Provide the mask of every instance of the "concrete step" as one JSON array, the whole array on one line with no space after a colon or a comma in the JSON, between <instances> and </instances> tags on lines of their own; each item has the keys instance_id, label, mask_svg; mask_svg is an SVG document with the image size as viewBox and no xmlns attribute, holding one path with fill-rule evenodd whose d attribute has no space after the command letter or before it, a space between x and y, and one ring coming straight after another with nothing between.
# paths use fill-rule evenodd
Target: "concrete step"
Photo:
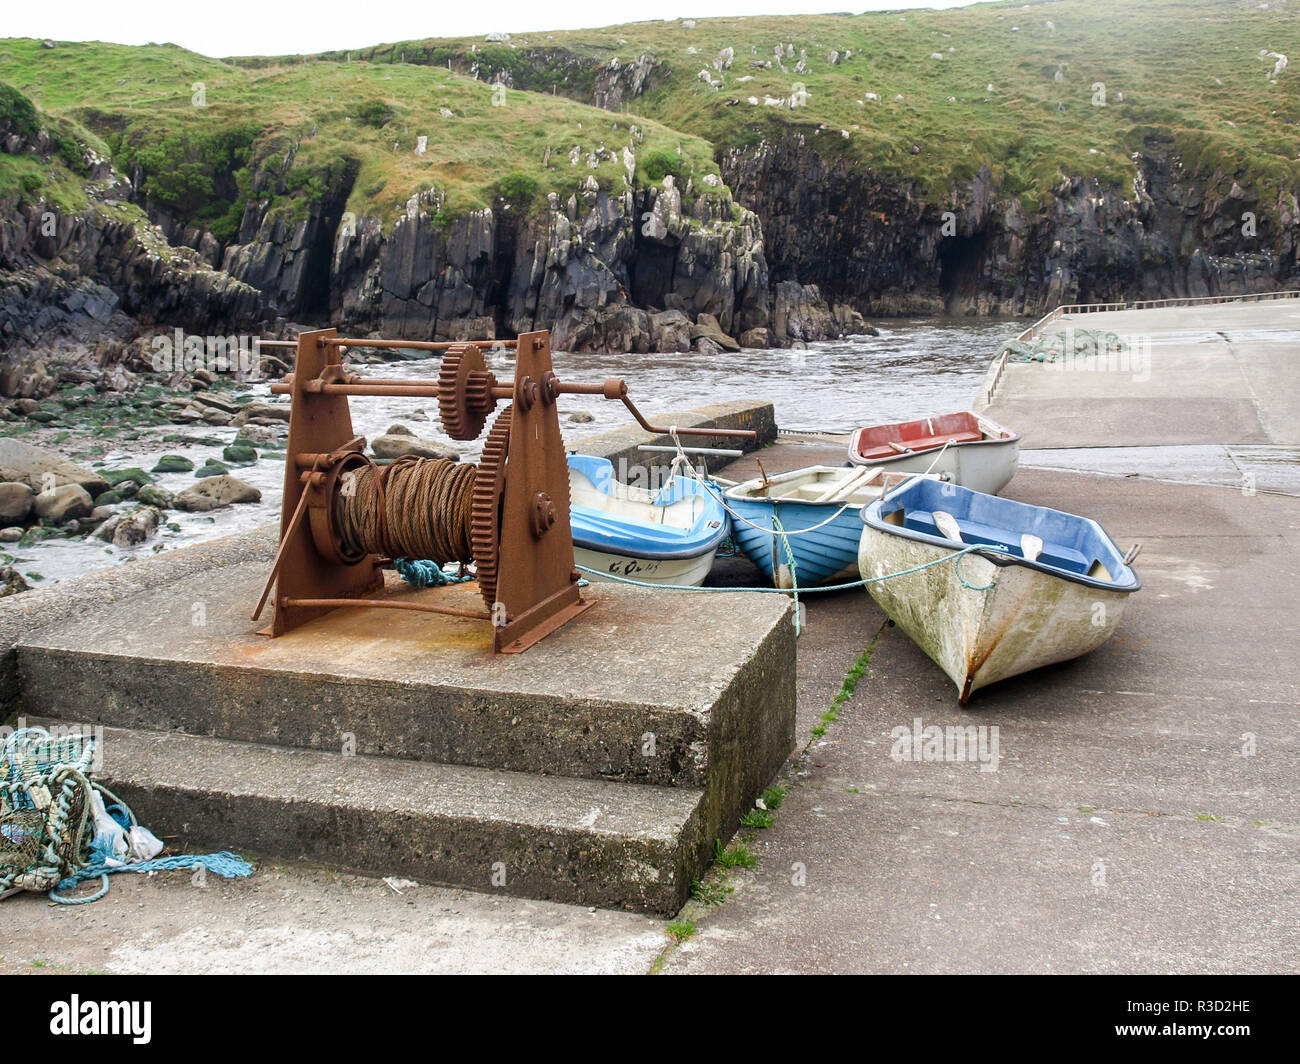
<instances>
[{"instance_id":1,"label":"concrete step","mask_svg":"<svg viewBox=\"0 0 1300 1064\"><path fill-rule=\"evenodd\" d=\"M172 731L252 742L575 777L694 787L733 781L742 802L768 782L793 745L793 636L784 597L725 594L707 596L603 585L584 592L595 604L580 620L549 636L523 656L492 656L487 622L394 610L341 609L276 640L257 635L248 615L267 573L260 562L192 575L26 637L18 651L23 713L73 722ZM446 604L482 607L475 585L414 591L393 577L392 593Z\"/></svg>"},{"instance_id":2,"label":"concrete step","mask_svg":"<svg viewBox=\"0 0 1300 1064\"><path fill-rule=\"evenodd\" d=\"M643 786L271 746L158 731L103 728L101 780L133 808L141 822L161 837L180 838L189 851L220 850L306 859L360 872L408 877L421 882L583 904L668 914L680 909L711 842L700 815L703 791L698 788ZM58 722L33 720L44 727Z\"/></svg>"},{"instance_id":3,"label":"concrete step","mask_svg":"<svg viewBox=\"0 0 1300 1064\"><path fill-rule=\"evenodd\" d=\"M729 837L795 745L795 646L788 599L723 592L707 595L603 585L585 588L592 608L521 655L493 655L488 621L348 605L274 640L260 634L248 615L266 577L266 560L196 568L180 552L171 579L136 580L129 594L54 610L55 621L27 628L16 648L17 684L5 680L0 661L0 689L15 689L21 715L105 732L107 780L156 832L189 849L230 849L540 898L661 912L675 912L711 859L713 839ZM415 591L395 582L383 593L448 605L482 605L473 585Z\"/></svg>"}]
</instances>

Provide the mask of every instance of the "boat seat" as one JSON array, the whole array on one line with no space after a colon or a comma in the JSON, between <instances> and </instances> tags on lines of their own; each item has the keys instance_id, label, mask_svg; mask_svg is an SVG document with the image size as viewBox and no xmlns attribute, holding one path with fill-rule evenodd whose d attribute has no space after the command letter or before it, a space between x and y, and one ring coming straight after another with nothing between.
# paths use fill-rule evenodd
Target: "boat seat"
<instances>
[{"instance_id":1,"label":"boat seat","mask_svg":"<svg viewBox=\"0 0 1300 1064\"><path fill-rule=\"evenodd\" d=\"M965 545L987 545L1004 547L1013 555L1023 557L1020 533L960 517L957 521ZM1094 562L1079 551L1061 544L1045 541L1037 559L1039 563L1080 574L1087 574ZM921 510L907 511L904 522L905 528L940 538L946 538L938 528L932 514Z\"/></svg>"},{"instance_id":2,"label":"boat seat","mask_svg":"<svg viewBox=\"0 0 1300 1064\"><path fill-rule=\"evenodd\" d=\"M982 432L971 430L954 432L937 435L910 438L896 441L914 452L922 452L938 448L949 442L956 443L976 442L983 438ZM871 460L896 456L900 453L887 443L881 443L868 446L861 446L858 453L861 458Z\"/></svg>"}]
</instances>

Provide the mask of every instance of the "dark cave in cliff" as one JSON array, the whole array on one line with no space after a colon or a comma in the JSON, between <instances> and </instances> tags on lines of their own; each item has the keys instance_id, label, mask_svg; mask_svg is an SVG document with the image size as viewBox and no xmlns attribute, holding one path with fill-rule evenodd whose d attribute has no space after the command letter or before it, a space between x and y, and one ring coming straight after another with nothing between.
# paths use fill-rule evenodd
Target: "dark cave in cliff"
<instances>
[{"instance_id":1,"label":"dark cave in cliff","mask_svg":"<svg viewBox=\"0 0 1300 1064\"><path fill-rule=\"evenodd\" d=\"M647 308L665 309L665 296L673 290L673 277L677 251L674 246L637 235L635 250L628 263L631 299L634 305Z\"/></svg>"},{"instance_id":2,"label":"dark cave in cliff","mask_svg":"<svg viewBox=\"0 0 1300 1064\"><path fill-rule=\"evenodd\" d=\"M946 308L951 311L954 303L965 293L972 291L978 287L987 245L987 234L981 232L970 236L949 236L942 239L938 247L939 291Z\"/></svg>"}]
</instances>

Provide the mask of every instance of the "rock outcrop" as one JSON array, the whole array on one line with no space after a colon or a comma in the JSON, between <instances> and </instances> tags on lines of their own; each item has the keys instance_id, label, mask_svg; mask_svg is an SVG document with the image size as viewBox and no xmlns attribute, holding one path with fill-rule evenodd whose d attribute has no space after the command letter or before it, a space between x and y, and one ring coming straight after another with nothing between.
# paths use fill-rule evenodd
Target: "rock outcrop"
<instances>
[{"instance_id":1,"label":"rock outcrop","mask_svg":"<svg viewBox=\"0 0 1300 1064\"><path fill-rule=\"evenodd\" d=\"M341 231L335 246L332 275L334 316L352 327L398 335L453 339L551 329L557 349L648 352L653 346L670 345L673 350L698 314L711 314L727 336L769 323L767 276L761 227L753 214L740 210L735 218L725 198L700 195L684 210L681 192L669 177L661 188L615 192L591 185L563 200L553 193L544 211L522 219L512 212L485 210L454 219L445 230L437 220L442 204L436 190L417 196L387 235L377 219L361 219L353 230Z\"/></svg>"},{"instance_id":2,"label":"rock outcrop","mask_svg":"<svg viewBox=\"0 0 1300 1064\"><path fill-rule=\"evenodd\" d=\"M226 475L217 475L204 478L175 496L175 505L179 509L191 512L204 512L234 504L260 501L261 494L258 489L232 476Z\"/></svg>"},{"instance_id":3,"label":"rock outcrop","mask_svg":"<svg viewBox=\"0 0 1300 1064\"><path fill-rule=\"evenodd\" d=\"M862 168L847 154L828 155L814 147L805 133L792 128L779 137L720 153L721 171L738 202L746 204L762 221L768 266L777 291L787 281L815 284L829 300L878 316L917 314L1036 314L1062 303L1242 293L1300 286L1296 223L1300 218L1295 187L1266 202L1262 193L1245 190L1221 172L1201 173L1183 163L1168 139L1150 136L1135 157L1137 179L1128 194L1083 177L1060 181L1044 204L1033 208L997 187L986 168L968 182L955 183L944 200L928 199L911 184ZM855 323L850 315L837 323L847 333Z\"/></svg>"}]
</instances>

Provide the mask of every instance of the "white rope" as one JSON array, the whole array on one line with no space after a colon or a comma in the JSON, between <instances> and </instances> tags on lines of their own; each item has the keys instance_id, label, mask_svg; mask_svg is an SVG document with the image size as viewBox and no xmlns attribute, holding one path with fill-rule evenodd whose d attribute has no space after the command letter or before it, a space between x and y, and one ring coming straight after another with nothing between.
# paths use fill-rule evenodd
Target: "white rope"
<instances>
[{"instance_id":1,"label":"white rope","mask_svg":"<svg viewBox=\"0 0 1300 1064\"><path fill-rule=\"evenodd\" d=\"M938 463L943 454L953 442L951 438L943 444L935 458L923 475L928 475L933 472L934 468Z\"/></svg>"}]
</instances>

